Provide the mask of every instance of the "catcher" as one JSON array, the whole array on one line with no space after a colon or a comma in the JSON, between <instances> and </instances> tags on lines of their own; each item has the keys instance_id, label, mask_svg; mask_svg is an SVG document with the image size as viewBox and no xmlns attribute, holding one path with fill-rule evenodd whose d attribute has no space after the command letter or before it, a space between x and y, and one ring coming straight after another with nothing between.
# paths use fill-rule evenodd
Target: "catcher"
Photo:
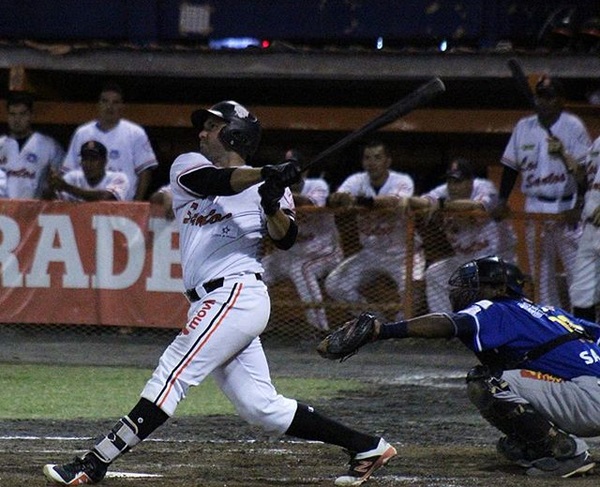
<instances>
[{"instance_id":1,"label":"catcher","mask_svg":"<svg viewBox=\"0 0 600 487\"><path fill-rule=\"evenodd\" d=\"M328 336L318 346L319 353L327 358L345 360L366 343L393 338L457 338L475 354L481 363L469 371L466 378L468 396L484 418L504 434L497 443L497 452L524 469L527 475L537 477L569 477L590 472L595 466L583 437L600 436L600 326L573 316L562 309L539 306L526 298L523 289L525 278L519 268L495 256L468 261L458 268L449 280L453 314L428 314L404 321L382 324L370 313L364 313Z\"/></svg>"}]
</instances>

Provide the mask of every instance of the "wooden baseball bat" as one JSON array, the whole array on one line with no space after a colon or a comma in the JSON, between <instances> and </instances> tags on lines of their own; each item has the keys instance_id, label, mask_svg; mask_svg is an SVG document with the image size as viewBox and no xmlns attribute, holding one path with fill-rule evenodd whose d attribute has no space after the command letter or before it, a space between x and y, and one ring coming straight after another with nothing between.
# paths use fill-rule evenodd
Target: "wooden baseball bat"
<instances>
[{"instance_id":1,"label":"wooden baseball bat","mask_svg":"<svg viewBox=\"0 0 600 487\"><path fill-rule=\"evenodd\" d=\"M519 91L526 99L531 109L535 110L537 107L534 94L526 76L520 64L517 59L511 58L507 62L509 68L516 85ZM552 138L553 134L548 126L544 126L545 129Z\"/></svg>"},{"instance_id":2,"label":"wooden baseball bat","mask_svg":"<svg viewBox=\"0 0 600 487\"><path fill-rule=\"evenodd\" d=\"M391 106L383 113L363 126L347 135L334 144L323 151L302 166L302 171L322 161L335 152L351 144L360 138L385 126L408 114L416 108L428 102L436 96L446 90L444 83L437 77L430 80L419 87L408 95Z\"/></svg>"},{"instance_id":3,"label":"wooden baseball bat","mask_svg":"<svg viewBox=\"0 0 600 487\"><path fill-rule=\"evenodd\" d=\"M534 94L530 86L527 78L518 60L511 58L507 62L509 68L511 72L513 80L515 81L516 86L521 94L524 96L530 107L530 108L535 109L536 105Z\"/></svg>"}]
</instances>

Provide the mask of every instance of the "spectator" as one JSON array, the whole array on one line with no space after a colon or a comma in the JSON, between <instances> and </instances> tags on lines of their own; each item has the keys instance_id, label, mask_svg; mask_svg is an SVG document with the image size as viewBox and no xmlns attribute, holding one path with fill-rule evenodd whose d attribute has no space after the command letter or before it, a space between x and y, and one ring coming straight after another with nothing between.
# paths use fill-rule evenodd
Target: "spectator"
<instances>
[{"instance_id":1,"label":"spectator","mask_svg":"<svg viewBox=\"0 0 600 487\"><path fill-rule=\"evenodd\" d=\"M64 155L64 150L57 141L50 137L33 130L32 124L33 110L33 98L28 92L11 92L7 99L7 118L9 134L4 136L0 136L0 167L6 175L6 197L16 199L42 199L49 169L60 167L61 162Z\"/></svg>"},{"instance_id":2,"label":"spectator","mask_svg":"<svg viewBox=\"0 0 600 487\"><path fill-rule=\"evenodd\" d=\"M83 144L80 149L81 169L75 169L70 171L63 176L52 169L49 178L49 187L55 198L67 201L124 201L129 187L129 183L125 174L106 170L107 160L107 148L99 142L92 140Z\"/></svg>"},{"instance_id":3,"label":"spectator","mask_svg":"<svg viewBox=\"0 0 600 487\"><path fill-rule=\"evenodd\" d=\"M507 201L520 172L522 177L521 189L525 196L525 212L570 216L575 206L578 191L577 177L590 144L590 137L582 121L574 115L564 111L563 89L560 81L543 75L535 86L536 115L525 117L516 124L501 161L504 166L500 188L500 202L493 215L499 220L508 216ZM565 219L549 219L542 222L540 256L536 252L535 234L536 226L532 222L526 226L526 238L532 276L538 276L539 298L540 304L551 305L560 302L558 290L556 260L560 259L567 278L567 283L571 283L578 240L581 234L581 227ZM539 278L536 268L539 259Z\"/></svg>"},{"instance_id":4,"label":"spectator","mask_svg":"<svg viewBox=\"0 0 600 487\"><path fill-rule=\"evenodd\" d=\"M123 97L120 87L114 84L109 84L102 89L99 100L97 120L93 120L78 127L73 134L63 165L64 171L80 168L79 149L83 143L89 140L95 140L101 142L108 149L108 170L125 173L130 183L125 200L144 200L150 184L153 170L158 164L156 157L145 130L140 126L122 117Z\"/></svg>"},{"instance_id":5,"label":"spectator","mask_svg":"<svg viewBox=\"0 0 600 487\"><path fill-rule=\"evenodd\" d=\"M327 293L336 300L356 303L366 301L359 288L364 278L374 278L377 273L383 273L390 276L396 283L398 292L402 293L405 287L406 271L406 220L404 212L414 191L414 183L409 175L391 170L392 158L388 145L378 140L371 140L362 149L362 164L364 171L350 176L343 182L336 192L330 196L329 205L334 208L347 207L355 205L374 210L391 209L396 210L393 214L389 212L361 212L357 218L358 231L361 250L342 261L327 277L325 283ZM425 262L419 239L415 243L415 250L413 266L413 279L422 279Z\"/></svg>"},{"instance_id":6,"label":"spectator","mask_svg":"<svg viewBox=\"0 0 600 487\"><path fill-rule=\"evenodd\" d=\"M302 302L313 306L322 303L323 299L319 281L341 262L343 256L333 213L309 211L297 213L299 231L295 246L287 251L276 249L262 260L265 271L264 278L266 285L271 285L285 278L291 279ZM308 178L305 171L300 182L291 187L295 207L324 207L329 193L329 186L323 178ZM329 329L326 313L321 306L306 308L306 316L308 323L318 330L324 331ZM295 159L301 161L301 153L292 149L286 152L285 160Z\"/></svg>"},{"instance_id":7,"label":"spectator","mask_svg":"<svg viewBox=\"0 0 600 487\"><path fill-rule=\"evenodd\" d=\"M431 313L401 322L383 324L375 320L372 341L396 338L413 338L436 339L457 337L482 363L469 370L466 379L468 396L485 420L504 434L497 443L498 452L523 469L527 476L545 478L582 475L596 467L583 438L600 436L600 345L600 325L576 318L560 308L541 306L527 299L524 291L525 277L518 267L492 255L462 264L450 279L453 314Z\"/></svg>"},{"instance_id":8,"label":"spectator","mask_svg":"<svg viewBox=\"0 0 600 487\"><path fill-rule=\"evenodd\" d=\"M420 197L411 197L410 206L414 209L443 210L442 228L454 254L431 264L425 271L427 303L430 312L451 312L451 305L448 295L449 290L448 279L457 267L470 260L493 254L499 254L506 260L515 261L516 236L509 222L496 222L490 219L486 220L479 217L461 215L461 213L477 210L491 211L497 203L497 190L492 182L486 179L476 177L472 162L463 158L458 158L450 162L446 176L447 182L437 187Z\"/></svg>"},{"instance_id":9,"label":"spectator","mask_svg":"<svg viewBox=\"0 0 600 487\"><path fill-rule=\"evenodd\" d=\"M600 163L600 137L598 137L590 148L586 162L587 172L587 190L585 194L585 202L582 213L583 231L579 244L573 272L573 280L569 290L570 298L573 309L574 315L589 321L596 321L596 306L600 301L600 173L599 169Z\"/></svg>"}]
</instances>

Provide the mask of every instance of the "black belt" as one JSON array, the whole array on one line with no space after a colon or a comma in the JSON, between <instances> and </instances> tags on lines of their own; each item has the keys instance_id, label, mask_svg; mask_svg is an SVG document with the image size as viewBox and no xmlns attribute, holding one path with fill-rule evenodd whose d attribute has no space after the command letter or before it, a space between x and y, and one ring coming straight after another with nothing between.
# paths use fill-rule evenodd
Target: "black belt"
<instances>
[{"instance_id":1,"label":"black belt","mask_svg":"<svg viewBox=\"0 0 600 487\"><path fill-rule=\"evenodd\" d=\"M221 277L204 283L201 285L207 294L223 286L225 278ZM201 299L194 287L185 291L184 293L190 302L195 302ZM263 281L261 273L255 273L254 275L257 281Z\"/></svg>"},{"instance_id":2,"label":"black belt","mask_svg":"<svg viewBox=\"0 0 600 487\"><path fill-rule=\"evenodd\" d=\"M574 194L570 194L572 195L565 196L561 198L552 198L544 196L536 196L537 199L541 201L548 202L555 202L559 201L564 202L569 201L573 199Z\"/></svg>"}]
</instances>

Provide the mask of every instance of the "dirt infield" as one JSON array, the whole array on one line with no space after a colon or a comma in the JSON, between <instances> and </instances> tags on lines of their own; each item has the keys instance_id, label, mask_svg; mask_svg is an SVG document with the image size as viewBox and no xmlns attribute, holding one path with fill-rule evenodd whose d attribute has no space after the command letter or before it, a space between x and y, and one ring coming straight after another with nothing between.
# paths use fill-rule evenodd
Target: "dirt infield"
<instances>
[{"instance_id":1,"label":"dirt infield","mask_svg":"<svg viewBox=\"0 0 600 487\"><path fill-rule=\"evenodd\" d=\"M326 362L314 353L314 343L307 341L292 348L266 345L274 379L293 376L334 377L352 377L362 379L368 386L362 391L345 391L332 399L311 403L324 413L366 431L382 434L398 447L399 455L366 484L374 486L401 486L472 487L477 486L534 487L571 484L586 487L598 485L598 475L572 480L538 480L526 478L520 470L497 456L494 445L499 434L480 418L465 396L463 375L475 361L457 342L391 342L372 345L345 363ZM347 455L337 447L288 439L270 439L235 417L173 418L144 443L115 462L102 485L113 487L151 486L186 487L331 486L336 475L344 472ZM45 463L65 461L91 444L93 437L111 427L113 422L68 421L0 421L0 487L47 486L40 470ZM81 349L81 342L39 340L31 338L19 347L3 352L12 340L4 339L0 354L10 353L13 361L53 361L51 350L59 350L72 361L76 346ZM149 344L136 337L120 338L117 348L138 347L137 352L127 353L124 361L135 359L138 365L153 365L164 344L159 340ZM102 338L101 343L87 343L86 363L102 362L104 353L95 358L88 350L102 349L107 340ZM597 439L591 439L590 445L600 451Z\"/></svg>"}]
</instances>

